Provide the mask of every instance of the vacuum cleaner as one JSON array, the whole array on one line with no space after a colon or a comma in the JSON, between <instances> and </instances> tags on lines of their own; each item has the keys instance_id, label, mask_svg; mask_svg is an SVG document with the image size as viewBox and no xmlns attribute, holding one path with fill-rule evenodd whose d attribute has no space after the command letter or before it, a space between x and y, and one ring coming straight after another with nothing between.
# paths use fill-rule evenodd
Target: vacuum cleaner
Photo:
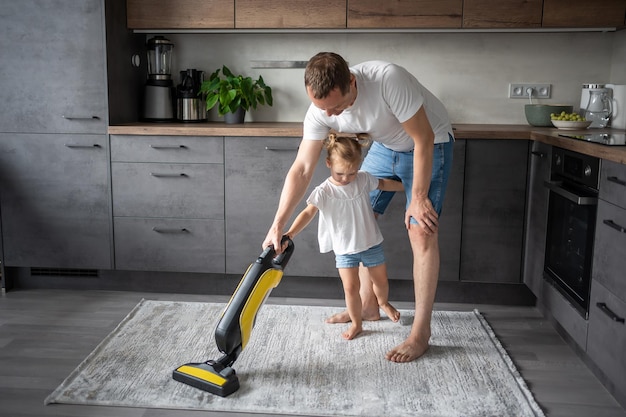
<instances>
[{"instance_id":1,"label":"vacuum cleaner","mask_svg":"<svg viewBox=\"0 0 626 417\"><path fill-rule=\"evenodd\" d=\"M281 243L287 242L287 247L278 257L272 245L266 248L248 268L238 285L230 300L223 311L215 331L215 339L218 349L223 355L219 359L196 363L188 363L180 366L173 371L173 379L202 390L224 397L233 393L240 387L239 380L232 366L249 341L252 330L255 324L257 313L273 289L279 284L283 274L283 270L292 255L294 248L293 241L284 235Z\"/></svg>"}]
</instances>

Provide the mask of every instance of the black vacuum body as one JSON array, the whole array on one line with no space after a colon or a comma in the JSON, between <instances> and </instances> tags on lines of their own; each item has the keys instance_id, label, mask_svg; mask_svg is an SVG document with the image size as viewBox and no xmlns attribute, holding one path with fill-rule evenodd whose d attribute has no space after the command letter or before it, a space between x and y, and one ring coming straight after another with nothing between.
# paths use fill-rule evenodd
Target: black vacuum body
<instances>
[{"instance_id":1,"label":"black vacuum body","mask_svg":"<svg viewBox=\"0 0 626 417\"><path fill-rule=\"evenodd\" d=\"M242 278L222 314L215 330L215 339L218 349L224 355L216 360L210 360L199 363L188 363L179 367L173 371L173 379L205 391L224 397L233 393L240 387L239 380L232 366L250 339L258 311L269 295L272 289L278 285L282 277L284 268L288 262L294 250L293 242L289 239L284 237L288 244L287 248L277 257L273 247L266 248L250 266Z\"/></svg>"}]
</instances>

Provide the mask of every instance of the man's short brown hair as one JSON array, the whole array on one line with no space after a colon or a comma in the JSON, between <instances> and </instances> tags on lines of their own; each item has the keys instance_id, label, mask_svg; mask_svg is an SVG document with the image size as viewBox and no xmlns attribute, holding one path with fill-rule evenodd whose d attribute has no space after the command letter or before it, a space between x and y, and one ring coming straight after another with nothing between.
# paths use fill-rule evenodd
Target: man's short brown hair
<instances>
[{"instance_id":1,"label":"man's short brown hair","mask_svg":"<svg viewBox=\"0 0 626 417\"><path fill-rule=\"evenodd\" d=\"M347 62L338 54L331 52L320 52L309 60L306 67L304 76L305 86L310 88L315 99L322 99L328 96L331 91L338 87L343 95L347 94L350 90L350 86L351 74Z\"/></svg>"}]
</instances>

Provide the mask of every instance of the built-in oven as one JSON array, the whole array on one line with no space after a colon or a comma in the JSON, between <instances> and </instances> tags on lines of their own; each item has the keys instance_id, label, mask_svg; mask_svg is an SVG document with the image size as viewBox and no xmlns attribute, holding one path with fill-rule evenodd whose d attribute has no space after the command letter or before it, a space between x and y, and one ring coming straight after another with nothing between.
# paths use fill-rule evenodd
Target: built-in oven
<instances>
[{"instance_id":1,"label":"built-in oven","mask_svg":"<svg viewBox=\"0 0 626 417\"><path fill-rule=\"evenodd\" d=\"M549 201L544 276L550 282L566 297L585 319L588 317L595 224L596 220L600 162L599 158L593 157L553 146L551 169L551 179L544 184L549 188Z\"/></svg>"}]
</instances>

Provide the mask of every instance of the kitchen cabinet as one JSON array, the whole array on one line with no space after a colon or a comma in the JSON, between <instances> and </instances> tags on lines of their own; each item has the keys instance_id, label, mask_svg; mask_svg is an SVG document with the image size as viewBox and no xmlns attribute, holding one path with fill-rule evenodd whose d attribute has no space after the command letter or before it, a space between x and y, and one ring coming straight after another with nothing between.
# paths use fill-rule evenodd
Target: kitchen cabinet
<instances>
[{"instance_id":1,"label":"kitchen cabinet","mask_svg":"<svg viewBox=\"0 0 626 417\"><path fill-rule=\"evenodd\" d=\"M461 255L460 277L462 281L485 281L505 283L521 283L521 256L523 248L523 234L526 192L528 142L517 140L477 140L467 141L466 152Z\"/></svg>"},{"instance_id":2,"label":"kitchen cabinet","mask_svg":"<svg viewBox=\"0 0 626 417\"><path fill-rule=\"evenodd\" d=\"M108 147L106 135L68 134L0 133L0 198L5 266L15 267L80 268L111 269L110 210L108 176Z\"/></svg>"},{"instance_id":3,"label":"kitchen cabinet","mask_svg":"<svg viewBox=\"0 0 626 417\"><path fill-rule=\"evenodd\" d=\"M536 141L532 141L529 159L529 176L527 189L524 249L523 278L524 282L541 302L544 282L543 278L547 223L549 192L544 185L544 181L550 180L551 159L551 145Z\"/></svg>"},{"instance_id":4,"label":"kitchen cabinet","mask_svg":"<svg viewBox=\"0 0 626 417\"><path fill-rule=\"evenodd\" d=\"M624 321L626 317L626 302L604 286L597 280L592 280L587 348L587 354L593 362L609 380L609 391L618 398L626 398L626 348L626 325Z\"/></svg>"},{"instance_id":5,"label":"kitchen cabinet","mask_svg":"<svg viewBox=\"0 0 626 417\"><path fill-rule=\"evenodd\" d=\"M107 137L108 113L104 16L106 4L101 0L72 1L10 0L4 2L0 16L0 48L2 52L0 71L5 88L0 108L0 205L3 227L4 264L8 267L83 268L111 268L110 189L108 179L108 148Z\"/></svg>"},{"instance_id":6,"label":"kitchen cabinet","mask_svg":"<svg viewBox=\"0 0 626 417\"><path fill-rule=\"evenodd\" d=\"M626 13L626 2L623 0L606 0L601 3L593 2L586 0L544 0L543 5L543 14L542 27L549 27L623 27Z\"/></svg>"},{"instance_id":7,"label":"kitchen cabinet","mask_svg":"<svg viewBox=\"0 0 626 417\"><path fill-rule=\"evenodd\" d=\"M620 164L606 160L602 160L600 175L599 197L595 231L594 251L592 273L592 291L601 284L602 291L611 294L607 297L616 303L602 300L610 311L618 307L613 304L626 303L626 280L624 280L624 272L626 268L626 259L623 252L626 247L626 165ZM594 310L594 314L602 315L602 311ZM590 309L594 309L597 305L591 302ZM626 326L621 331L626 333ZM590 324L592 314L590 311Z\"/></svg>"},{"instance_id":8,"label":"kitchen cabinet","mask_svg":"<svg viewBox=\"0 0 626 417\"><path fill-rule=\"evenodd\" d=\"M439 277L440 281L459 281L461 242L464 173L466 140L455 140L453 166L450 175L439 225L440 269ZM403 193L397 193L392 200L385 213L377 219L385 240L383 244L387 261L389 279L413 280L413 255L404 222L406 199Z\"/></svg>"},{"instance_id":9,"label":"kitchen cabinet","mask_svg":"<svg viewBox=\"0 0 626 417\"><path fill-rule=\"evenodd\" d=\"M224 188L223 137L147 136L111 135L111 170L115 260L115 269L132 270L198 272L224 273Z\"/></svg>"},{"instance_id":10,"label":"kitchen cabinet","mask_svg":"<svg viewBox=\"0 0 626 417\"><path fill-rule=\"evenodd\" d=\"M239 273L248 267L250 254L258 251L273 219L285 176L296 155L300 138L242 138L228 138L225 142L226 190L226 233L227 273ZM464 158L465 141L456 141L455 146L455 157L444 205L440 230L441 263L440 280L458 281L460 256ZM379 225L385 239L384 245L390 279L412 280L413 256L404 223L404 217L406 198L399 192L393 199L385 214L379 217ZM295 240L296 250L289 266L289 274L296 276L337 276L333 253L320 254L317 239L317 217ZM328 170L322 155L310 186L289 223L305 205L304 201L313 188L328 177Z\"/></svg>"},{"instance_id":11,"label":"kitchen cabinet","mask_svg":"<svg viewBox=\"0 0 626 417\"><path fill-rule=\"evenodd\" d=\"M273 221L285 177L296 155L301 138L291 137L274 138L270 137L230 137L225 140L225 193L226 249L226 273L240 274L248 268L252 257L260 252L262 243ZM317 236L318 216L309 226L295 238L295 252L288 265L289 276L315 276L338 277L333 253L320 254ZM312 190L330 175L322 155L312 180L294 214L286 226L286 230L295 217L305 206L305 201Z\"/></svg>"},{"instance_id":12,"label":"kitchen cabinet","mask_svg":"<svg viewBox=\"0 0 626 417\"><path fill-rule=\"evenodd\" d=\"M608 386L614 395L621 398L626 398L626 327L626 281L623 274L626 269L626 259L623 252L626 247L626 166L606 160L601 160L600 181L592 273L591 296L589 311L587 347L587 354L610 382Z\"/></svg>"},{"instance_id":13,"label":"kitchen cabinet","mask_svg":"<svg viewBox=\"0 0 626 417\"><path fill-rule=\"evenodd\" d=\"M443 0L437 2L426 0L405 1L397 0L382 3L374 0L331 0L327 1L295 0L270 0L261 2L253 0L127 0L127 28L136 30L219 29L407 29L415 28L466 29L534 28L623 27L626 8L623 0L608 0L599 7L594 3L587 0Z\"/></svg>"},{"instance_id":14,"label":"kitchen cabinet","mask_svg":"<svg viewBox=\"0 0 626 417\"><path fill-rule=\"evenodd\" d=\"M132 29L234 29L235 15L235 0L127 0L127 28Z\"/></svg>"},{"instance_id":15,"label":"kitchen cabinet","mask_svg":"<svg viewBox=\"0 0 626 417\"><path fill-rule=\"evenodd\" d=\"M366 28L461 28L462 20L463 0L444 0L435 2L427 0L403 1L396 0L382 3L376 0L347 0L348 9L347 24L348 29Z\"/></svg>"},{"instance_id":16,"label":"kitchen cabinet","mask_svg":"<svg viewBox=\"0 0 626 417\"><path fill-rule=\"evenodd\" d=\"M0 16L0 49L2 53L0 64L3 86L3 99L0 105L0 132L105 134L108 122L104 28L104 0L86 0L79 2L72 0L47 1L41 0L3 0Z\"/></svg>"},{"instance_id":17,"label":"kitchen cabinet","mask_svg":"<svg viewBox=\"0 0 626 417\"><path fill-rule=\"evenodd\" d=\"M464 0L463 3L463 28L537 28L541 27L542 21L542 10L543 0Z\"/></svg>"},{"instance_id":18,"label":"kitchen cabinet","mask_svg":"<svg viewBox=\"0 0 626 417\"><path fill-rule=\"evenodd\" d=\"M271 29L289 29L293 28L318 29L346 28L346 0L330 0L322 1L300 0L267 0L260 2L256 0L236 0L235 5L235 29L254 29L258 28Z\"/></svg>"}]
</instances>

